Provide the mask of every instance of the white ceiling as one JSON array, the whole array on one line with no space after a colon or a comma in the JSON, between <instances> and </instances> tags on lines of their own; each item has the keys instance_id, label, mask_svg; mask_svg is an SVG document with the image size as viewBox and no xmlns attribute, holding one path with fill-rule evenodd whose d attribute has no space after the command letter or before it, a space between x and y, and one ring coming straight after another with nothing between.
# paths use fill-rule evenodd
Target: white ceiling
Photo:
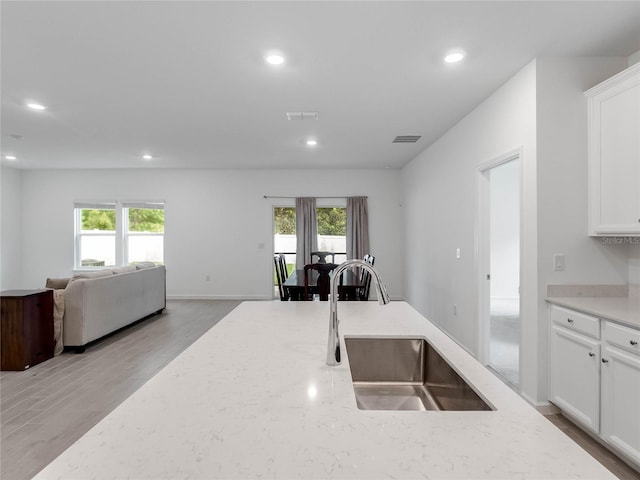
<instances>
[{"instance_id":1,"label":"white ceiling","mask_svg":"<svg viewBox=\"0 0 640 480\"><path fill-rule=\"evenodd\" d=\"M181 1L31 2L1 1L2 156L4 164L20 168L401 168L535 57L572 55L627 56L640 49L640 1L386 2L191 2ZM445 52L453 47L463 48L469 54L463 64L447 65L441 61ZM271 48L283 51L287 62L278 68L266 64L262 58ZM319 111L318 121L287 121L286 111ZM396 135L422 135L417 144L391 144ZM44 113L25 109L25 100L37 100L49 107ZM314 149L304 144L308 136L318 139ZM146 151L158 157L149 162L140 158ZM14 161L4 160L7 153L19 157Z\"/></svg>"}]
</instances>

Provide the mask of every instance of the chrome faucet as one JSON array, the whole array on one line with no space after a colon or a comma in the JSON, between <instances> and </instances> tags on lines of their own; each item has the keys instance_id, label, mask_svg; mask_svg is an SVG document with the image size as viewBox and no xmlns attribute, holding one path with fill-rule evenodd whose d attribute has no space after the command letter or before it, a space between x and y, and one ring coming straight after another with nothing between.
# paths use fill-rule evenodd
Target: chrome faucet
<instances>
[{"instance_id":1,"label":"chrome faucet","mask_svg":"<svg viewBox=\"0 0 640 480\"><path fill-rule=\"evenodd\" d=\"M333 272L330 284L330 317L328 345L326 364L330 366L336 366L341 364L341 358L339 332L338 328L339 324L337 313L337 282L342 273L346 270L355 267L359 267L368 271L373 277L376 287L379 304L384 305L389 303L390 299L385 286L377 270L370 264L361 260L349 260L339 265Z\"/></svg>"}]
</instances>

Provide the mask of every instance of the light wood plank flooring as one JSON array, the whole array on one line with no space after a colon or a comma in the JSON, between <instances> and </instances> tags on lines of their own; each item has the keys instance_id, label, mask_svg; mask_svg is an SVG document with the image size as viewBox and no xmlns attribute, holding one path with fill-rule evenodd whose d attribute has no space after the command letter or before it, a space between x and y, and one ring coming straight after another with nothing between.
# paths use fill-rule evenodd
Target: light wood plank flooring
<instances>
[{"instance_id":1,"label":"light wood plank flooring","mask_svg":"<svg viewBox=\"0 0 640 480\"><path fill-rule=\"evenodd\" d=\"M0 477L4 480L19 480L31 478L79 438L239 304L234 301L180 300L167 302L167 308L163 314L151 317L116 333L87 348L84 354L66 352L23 372L0 372Z\"/></svg>"},{"instance_id":2,"label":"light wood plank flooring","mask_svg":"<svg viewBox=\"0 0 640 480\"><path fill-rule=\"evenodd\" d=\"M84 354L65 353L23 372L0 372L0 477L4 480L18 480L29 479L54 459L204 333L240 303L235 301L169 300L165 313L148 319L107 338L88 348ZM559 414L546 417L622 480L640 480L640 475Z\"/></svg>"},{"instance_id":3,"label":"light wood plank flooring","mask_svg":"<svg viewBox=\"0 0 640 480\"><path fill-rule=\"evenodd\" d=\"M640 480L640 473L634 470L623 461L564 416L560 414L552 414L545 417L561 430L621 480Z\"/></svg>"}]
</instances>

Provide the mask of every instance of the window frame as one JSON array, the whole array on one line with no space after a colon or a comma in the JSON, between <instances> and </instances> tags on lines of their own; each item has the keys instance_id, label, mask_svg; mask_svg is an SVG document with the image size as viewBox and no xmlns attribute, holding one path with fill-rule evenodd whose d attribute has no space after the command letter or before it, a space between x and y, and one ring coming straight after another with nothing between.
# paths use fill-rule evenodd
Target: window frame
<instances>
[{"instance_id":1,"label":"window frame","mask_svg":"<svg viewBox=\"0 0 640 480\"><path fill-rule=\"evenodd\" d=\"M87 270L102 269L95 266L82 266L82 251L81 246L83 237L95 237L99 236L110 237L114 237L114 263L118 265L117 244L118 219L117 208L117 202L75 202L74 205L74 270ZM115 231L108 230L86 231L82 230L82 210L113 210L115 213ZM113 266L105 266L101 268L108 268Z\"/></svg>"},{"instance_id":2,"label":"window frame","mask_svg":"<svg viewBox=\"0 0 640 480\"><path fill-rule=\"evenodd\" d=\"M129 229L129 209L136 209L161 210L164 212L164 202L123 202L121 207L122 219L123 245L122 243L123 261L123 265L130 265L131 263L129 257L129 237L162 237L163 241L162 264L164 264L164 222L163 224L163 232L131 232Z\"/></svg>"},{"instance_id":3,"label":"window frame","mask_svg":"<svg viewBox=\"0 0 640 480\"><path fill-rule=\"evenodd\" d=\"M165 210L166 205L165 201L141 201L135 202L107 201L103 202L95 201L74 202L74 262L73 271L99 270L129 265L128 258L128 239L132 235L128 229L128 209L133 208ZM90 236L106 236L115 237L115 266L82 266L82 238ZM115 231L82 231L82 210L115 210ZM132 236L160 236L164 238L165 231L161 232L136 232ZM162 262L164 265L164 241L163 239L162 252Z\"/></svg>"}]
</instances>

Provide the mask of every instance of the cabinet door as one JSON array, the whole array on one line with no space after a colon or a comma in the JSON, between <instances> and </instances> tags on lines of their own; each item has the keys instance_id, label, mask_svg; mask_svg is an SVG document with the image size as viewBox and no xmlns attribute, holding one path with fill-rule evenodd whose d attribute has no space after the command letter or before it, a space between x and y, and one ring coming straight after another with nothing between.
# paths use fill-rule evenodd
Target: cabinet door
<instances>
[{"instance_id":1,"label":"cabinet door","mask_svg":"<svg viewBox=\"0 0 640 480\"><path fill-rule=\"evenodd\" d=\"M600 385L600 342L553 324L551 331L550 346L550 400L576 421L595 433L599 431Z\"/></svg>"},{"instance_id":2,"label":"cabinet door","mask_svg":"<svg viewBox=\"0 0 640 480\"><path fill-rule=\"evenodd\" d=\"M640 465L640 356L606 345L603 350L602 361L602 411L601 434L604 439Z\"/></svg>"},{"instance_id":3,"label":"cabinet door","mask_svg":"<svg viewBox=\"0 0 640 480\"><path fill-rule=\"evenodd\" d=\"M590 230L592 235L640 235L640 66L634 66L593 89L596 93L589 100L590 146L589 150L590 194Z\"/></svg>"}]
</instances>

